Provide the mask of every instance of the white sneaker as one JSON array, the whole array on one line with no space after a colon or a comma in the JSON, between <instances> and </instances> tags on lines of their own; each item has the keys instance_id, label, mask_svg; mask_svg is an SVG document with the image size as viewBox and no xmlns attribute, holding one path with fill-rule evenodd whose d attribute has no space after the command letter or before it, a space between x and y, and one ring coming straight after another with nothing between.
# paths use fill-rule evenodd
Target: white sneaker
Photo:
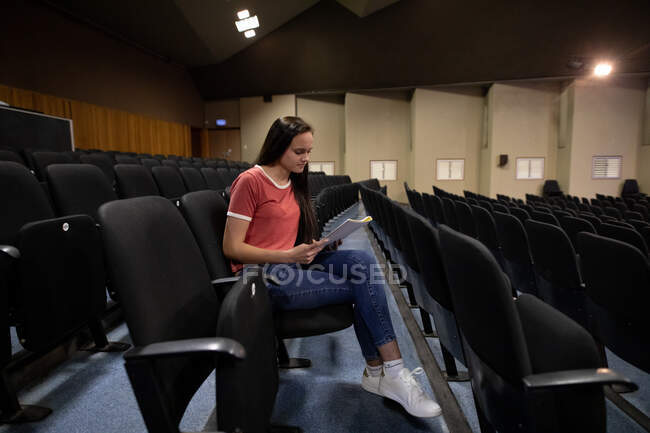
<instances>
[{"instance_id":1,"label":"white sneaker","mask_svg":"<svg viewBox=\"0 0 650 433\"><path fill-rule=\"evenodd\" d=\"M366 368L365 368L362 376L361 385L363 389L367 391L379 395L383 395L379 391L381 377L384 376L383 368L379 376L370 376Z\"/></svg>"},{"instance_id":2,"label":"white sneaker","mask_svg":"<svg viewBox=\"0 0 650 433\"><path fill-rule=\"evenodd\" d=\"M441 410L440 406L426 395L417 381L414 376L425 372L421 367L418 367L411 372L404 367L395 378L387 375L382 375L379 386L379 393L384 396L400 403L408 413L416 417L427 418L437 416L441 414Z\"/></svg>"}]
</instances>

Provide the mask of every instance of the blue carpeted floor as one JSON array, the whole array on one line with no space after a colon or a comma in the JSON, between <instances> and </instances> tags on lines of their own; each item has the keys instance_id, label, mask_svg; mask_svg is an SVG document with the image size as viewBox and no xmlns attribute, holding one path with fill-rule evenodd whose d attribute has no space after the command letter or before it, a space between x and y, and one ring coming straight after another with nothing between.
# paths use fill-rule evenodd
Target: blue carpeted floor
<instances>
[{"instance_id":1,"label":"blue carpeted floor","mask_svg":"<svg viewBox=\"0 0 650 433\"><path fill-rule=\"evenodd\" d=\"M448 432L444 416L426 420L412 418L397 404L362 390L359 384L364 364L353 329L349 328L333 334L287 341L290 355L310 358L314 365L309 369L281 371L280 386L273 418L274 423L301 426L305 432ZM120 432L146 432L126 375L121 353L104 353L96 354L78 353L42 381L22 391L19 396L22 403L48 406L55 411L41 423L0 427L0 432ZM192 401L181 424L182 431L215 430L214 409L214 373L203 385ZM611 367L627 375L639 383L641 390L624 396L647 413L650 412L650 381L646 375L608 352ZM414 347L391 292L387 291L390 311L406 365L409 369L420 365ZM479 432L469 383L461 383L449 383L473 431ZM644 431L608 401L608 431L616 433L639 432ZM345 240L341 248L372 250L367 231L359 230ZM130 342L126 325L121 325L110 333L110 340ZM346 218L363 214L363 208L355 206L339 217L329 226L334 227ZM438 340L428 338L427 342L438 364L443 365ZM420 382L428 393L432 394L428 381L421 375ZM417 321L421 326L419 314L414 314ZM464 370L463 365L457 364L460 370Z\"/></svg>"}]
</instances>

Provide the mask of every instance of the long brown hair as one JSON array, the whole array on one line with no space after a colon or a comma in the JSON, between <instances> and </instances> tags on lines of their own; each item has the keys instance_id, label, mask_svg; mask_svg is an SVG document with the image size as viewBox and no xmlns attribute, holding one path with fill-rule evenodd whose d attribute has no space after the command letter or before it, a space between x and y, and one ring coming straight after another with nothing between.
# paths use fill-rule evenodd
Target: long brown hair
<instances>
[{"instance_id":1,"label":"long brown hair","mask_svg":"<svg viewBox=\"0 0 650 433\"><path fill-rule=\"evenodd\" d=\"M299 117L287 116L276 119L269 130L261 150L257 158L256 164L263 165L273 165L279 160L290 145L294 137L300 134L314 131L312 127ZM310 243L313 239L318 238L316 217L311 202L308 180L309 165L306 164L302 173L291 172L289 176L293 186L294 195L300 209L300 218L299 229L296 243Z\"/></svg>"}]
</instances>

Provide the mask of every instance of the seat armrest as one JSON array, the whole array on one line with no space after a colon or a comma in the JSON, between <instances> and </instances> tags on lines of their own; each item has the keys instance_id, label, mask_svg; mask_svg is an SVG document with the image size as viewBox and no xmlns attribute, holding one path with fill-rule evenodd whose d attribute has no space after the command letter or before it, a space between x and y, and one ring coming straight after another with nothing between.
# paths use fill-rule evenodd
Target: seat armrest
<instances>
[{"instance_id":1,"label":"seat armrest","mask_svg":"<svg viewBox=\"0 0 650 433\"><path fill-rule=\"evenodd\" d=\"M7 254L9 256L14 259L20 259L21 255L19 250L15 247L10 245L0 245L0 252Z\"/></svg>"},{"instance_id":2,"label":"seat armrest","mask_svg":"<svg viewBox=\"0 0 650 433\"><path fill-rule=\"evenodd\" d=\"M130 350L124 355L124 359L127 361L176 357L195 354L205 354L209 353L220 354L226 354L239 359L244 359L246 355L244 347L238 342L228 338L213 337L209 338L201 338L170 341L154 343L144 346L135 347Z\"/></svg>"},{"instance_id":3,"label":"seat armrest","mask_svg":"<svg viewBox=\"0 0 650 433\"><path fill-rule=\"evenodd\" d=\"M235 276L231 277L228 277L218 278L211 281L213 288L218 289L225 288L223 287L228 286L228 288L238 281L241 277Z\"/></svg>"},{"instance_id":4,"label":"seat armrest","mask_svg":"<svg viewBox=\"0 0 650 433\"><path fill-rule=\"evenodd\" d=\"M606 385L621 385L631 391L635 391L639 388L634 382L614 371L608 368L599 368L597 369L590 369L568 370L536 374L526 376L522 379L525 387L526 391L532 391L548 389L559 389L574 388L583 386Z\"/></svg>"}]
</instances>

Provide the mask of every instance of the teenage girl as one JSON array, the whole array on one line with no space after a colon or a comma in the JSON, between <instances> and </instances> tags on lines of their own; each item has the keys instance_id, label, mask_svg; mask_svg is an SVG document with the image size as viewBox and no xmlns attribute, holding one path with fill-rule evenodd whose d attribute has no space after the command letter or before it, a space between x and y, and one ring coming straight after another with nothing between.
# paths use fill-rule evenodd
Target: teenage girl
<instances>
[{"instance_id":1,"label":"teenage girl","mask_svg":"<svg viewBox=\"0 0 650 433\"><path fill-rule=\"evenodd\" d=\"M410 414L418 417L434 417L441 413L440 407L424 393L414 376L423 372L420 367L410 371L404 366L387 305L384 280L372 274L378 269L373 255L364 250L336 250L336 244L325 247L327 239L318 240L317 226L308 188L308 164L313 144L313 129L299 117L284 117L276 120L269 131L254 167L240 174L232 184L223 245L225 255L231 259L234 273L241 271L244 264L270 264L266 271L278 285L269 283L269 294L275 308L286 310L310 309L327 305L349 303L354 305L354 329L363 355L367 364L360 379L363 390L398 401Z\"/></svg>"}]
</instances>

